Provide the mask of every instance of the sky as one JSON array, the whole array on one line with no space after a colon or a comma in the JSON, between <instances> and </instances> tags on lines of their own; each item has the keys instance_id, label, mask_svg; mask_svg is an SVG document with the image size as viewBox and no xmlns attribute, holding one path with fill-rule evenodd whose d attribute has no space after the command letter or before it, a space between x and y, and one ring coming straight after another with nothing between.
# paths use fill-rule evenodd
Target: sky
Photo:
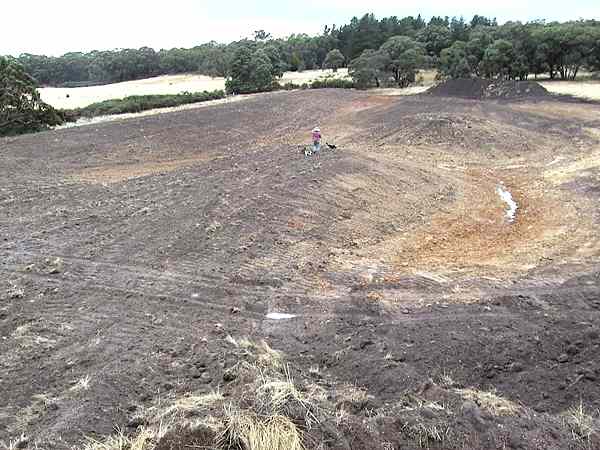
<instances>
[{"instance_id":1,"label":"sky","mask_svg":"<svg viewBox=\"0 0 600 450\"><path fill-rule=\"evenodd\" d=\"M264 29L276 37L283 37L293 33L318 34L325 24L345 24L354 16L359 17L370 11L380 18L394 15L400 17L421 14L425 19L434 15L447 16L463 16L468 20L475 14L497 18L500 23L510 20L527 21L541 19L552 20L600 19L598 0L501 0L497 1L465 0L444 1L424 0L409 2L394 0L305 0L298 1L276 0L253 1L245 0L203 1L199 0L104 0L91 2L79 0L0 0L2 23L0 27L0 54L17 55L24 52L57 56L70 51L85 51L148 46L155 48L191 47L212 40L227 42L253 35L254 30Z\"/></svg>"}]
</instances>

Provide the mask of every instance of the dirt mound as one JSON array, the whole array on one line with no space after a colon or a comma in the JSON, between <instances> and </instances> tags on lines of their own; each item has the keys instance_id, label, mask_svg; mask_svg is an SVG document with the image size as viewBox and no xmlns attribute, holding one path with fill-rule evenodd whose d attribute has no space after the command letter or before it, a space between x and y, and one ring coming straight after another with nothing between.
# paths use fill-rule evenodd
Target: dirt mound
<instances>
[{"instance_id":1,"label":"dirt mound","mask_svg":"<svg viewBox=\"0 0 600 450\"><path fill-rule=\"evenodd\" d=\"M394 144L403 143L411 145L419 145L453 143L461 147L475 143L479 149L482 141L491 141L494 137L491 133L489 128L484 120L466 115L443 113L424 113L404 118L398 122L396 132L386 138L386 142Z\"/></svg>"},{"instance_id":2,"label":"dirt mound","mask_svg":"<svg viewBox=\"0 0 600 450\"><path fill-rule=\"evenodd\" d=\"M503 81L498 81L475 78L473 79L450 79L433 87L427 91L431 95L447 97L456 97L476 99L493 98L532 98L549 96L548 91L538 83L533 81L515 81L511 80Z\"/></svg>"}]
</instances>

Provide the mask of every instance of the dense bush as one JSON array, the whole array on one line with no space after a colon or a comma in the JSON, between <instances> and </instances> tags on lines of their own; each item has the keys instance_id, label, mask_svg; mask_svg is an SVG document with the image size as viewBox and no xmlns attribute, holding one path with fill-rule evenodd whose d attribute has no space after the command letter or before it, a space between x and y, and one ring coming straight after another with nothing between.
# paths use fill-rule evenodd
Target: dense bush
<instances>
[{"instance_id":1,"label":"dense bush","mask_svg":"<svg viewBox=\"0 0 600 450\"><path fill-rule=\"evenodd\" d=\"M323 68L327 69L331 69L335 72L337 72L338 68L342 67L345 61L345 57L344 56L339 49L332 49L327 55L323 64Z\"/></svg>"},{"instance_id":2,"label":"dense bush","mask_svg":"<svg viewBox=\"0 0 600 450\"><path fill-rule=\"evenodd\" d=\"M347 89L354 88L354 82L348 79L334 78L323 78L325 79L320 79L313 81L310 85L310 89L329 88L338 88Z\"/></svg>"},{"instance_id":3,"label":"dense bush","mask_svg":"<svg viewBox=\"0 0 600 450\"><path fill-rule=\"evenodd\" d=\"M274 65L267 51L248 42L239 46L234 55L231 63L231 67L225 85L227 94L244 94L268 91L272 89L276 77L282 76L282 71Z\"/></svg>"},{"instance_id":4,"label":"dense bush","mask_svg":"<svg viewBox=\"0 0 600 450\"><path fill-rule=\"evenodd\" d=\"M306 83L298 84L291 82L287 82L282 85L278 84L273 90L293 90L300 89L304 90L309 89L337 88L344 89L350 89L355 87L354 82L348 79L332 78L323 78L321 79L315 80L310 83Z\"/></svg>"},{"instance_id":5,"label":"dense bush","mask_svg":"<svg viewBox=\"0 0 600 450\"><path fill-rule=\"evenodd\" d=\"M35 80L25 72L24 68L15 61L0 57L0 136L19 134L43 130L63 122L61 115L52 107L41 100Z\"/></svg>"},{"instance_id":6,"label":"dense bush","mask_svg":"<svg viewBox=\"0 0 600 450\"><path fill-rule=\"evenodd\" d=\"M126 113L133 113L158 108L170 107L224 98L225 94L222 90L212 92L186 93L171 95L157 95L131 96L121 99L109 100L92 104L86 107L73 110L65 111L64 113L68 120L73 120L79 117L92 117L104 115L110 115Z\"/></svg>"}]
</instances>

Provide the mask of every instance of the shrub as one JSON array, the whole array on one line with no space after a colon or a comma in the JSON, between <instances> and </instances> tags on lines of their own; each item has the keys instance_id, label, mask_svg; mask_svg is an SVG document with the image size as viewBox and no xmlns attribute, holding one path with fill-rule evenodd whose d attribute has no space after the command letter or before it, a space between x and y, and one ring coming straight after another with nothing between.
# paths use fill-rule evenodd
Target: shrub
<instances>
[{"instance_id":1,"label":"shrub","mask_svg":"<svg viewBox=\"0 0 600 450\"><path fill-rule=\"evenodd\" d=\"M351 80L336 78L324 78L326 79L321 79L313 81L310 85L310 88L314 89L327 88L336 88L347 89L354 88L354 82Z\"/></svg>"},{"instance_id":2,"label":"shrub","mask_svg":"<svg viewBox=\"0 0 600 450\"><path fill-rule=\"evenodd\" d=\"M92 104L83 108L62 111L61 114L67 120L73 121L80 117L93 117L103 115L110 115L126 113L133 113L151 109L178 106L186 104L201 102L224 98L226 94L221 90L217 90L210 92L207 91L194 93L185 92L180 94L170 95L155 95L131 96L120 99L108 100Z\"/></svg>"},{"instance_id":3,"label":"shrub","mask_svg":"<svg viewBox=\"0 0 600 450\"><path fill-rule=\"evenodd\" d=\"M0 136L19 134L43 130L55 125L62 123L63 119L59 113L51 106L43 102L37 89L37 83L25 70L21 64L9 59L0 57Z\"/></svg>"}]
</instances>

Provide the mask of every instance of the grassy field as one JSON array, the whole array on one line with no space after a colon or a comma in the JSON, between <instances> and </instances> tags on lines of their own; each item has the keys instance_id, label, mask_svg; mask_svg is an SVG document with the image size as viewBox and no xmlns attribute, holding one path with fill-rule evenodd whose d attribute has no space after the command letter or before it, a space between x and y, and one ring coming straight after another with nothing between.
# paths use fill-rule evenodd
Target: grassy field
<instances>
[{"instance_id":1,"label":"grassy field","mask_svg":"<svg viewBox=\"0 0 600 450\"><path fill-rule=\"evenodd\" d=\"M44 101L57 108L66 109L82 108L98 102L132 96L161 95L172 95L184 92L195 92L225 90L225 78L212 78L207 76L194 74L184 74L182 75L170 75L106 85L74 88L59 88L49 87L40 89L40 93ZM281 84L290 83L298 84L309 83L321 78L330 77L343 78L347 77L347 69L341 69L335 74L330 70L318 70L298 72L286 72L281 80Z\"/></svg>"},{"instance_id":2,"label":"grassy field","mask_svg":"<svg viewBox=\"0 0 600 450\"><path fill-rule=\"evenodd\" d=\"M549 92L560 94L565 94L587 99L600 100L600 81L546 81L541 83Z\"/></svg>"},{"instance_id":3,"label":"grassy field","mask_svg":"<svg viewBox=\"0 0 600 450\"><path fill-rule=\"evenodd\" d=\"M221 90L225 90L225 79L193 74L184 74L180 75L170 75L106 85L75 88L57 88L49 87L40 89L42 99L56 108L67 109L81 108L106 100L119 99L131 96L162 95L173 95L185 92L197 92ZM568 94L583 98L594 99L600 99L600 82L588 81L541 81L542 85L552 93ZM299 72L286 72L280 81L281 84L291 83L299 85L328 77L343 78L348 78L348 69L341 69L335 74L330 70L314 70ZM423 91L423 86L427 87L435 83L436 70L428 70L421 72L417 78L417 86L405 90L393 89L386 93L394 95L404 95L416 93Z\"/></svg>"}]
</instances>

